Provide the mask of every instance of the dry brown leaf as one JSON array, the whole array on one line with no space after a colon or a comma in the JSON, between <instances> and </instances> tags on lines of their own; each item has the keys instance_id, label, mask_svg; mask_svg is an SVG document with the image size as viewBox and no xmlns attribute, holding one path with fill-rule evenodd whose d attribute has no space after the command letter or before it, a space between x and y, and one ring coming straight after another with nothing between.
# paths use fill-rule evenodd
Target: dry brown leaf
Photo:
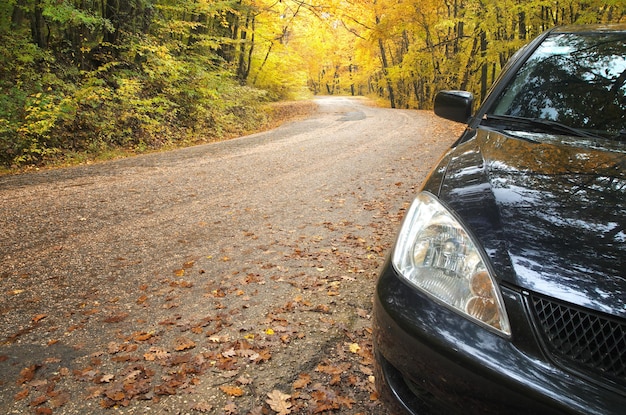
<instances>
[{"instance_id":1,"label":"dry brown leaf","mask_svg":"<svg viewBox=\"0 0 626 415\"><path fill-rule=\"evenodd\" d=\"M111 391L106 391L105 394L107 397L113 401L120 401L124 399L126 397L125 396L124 392L120 391L116 391L110 390Z\"/></svg>"},{"instance_id":2,"label":"dry brown leaf","mask_svg":"<svg viewBox=\"0 0 626 415\"><path fill-rule=\"evenodd\" d=\"M48 401L48 397L46 395L42 395L32 400L29 404L31 407L38 406Z\"/></svg>"},{"instance_id":3,"label":"dry brown leaf","mask_svg":"<svg viewBox=\"0 0 626 415\"><path fill-rule=\"evenodd\" d=\"M238 412L237 406L233 403L235 402L229 402L223 408L226 414L230 415L231 414L237 414Z\"/></svg>"},{"instance_id":4,"label":"dry brown leaf","mask_svg":"<svg viewBox=\"0 0 626 415\"><path fill-rule=\"evenodd\" d=\"M193 287L193 282L182 280L178 280L180 281L174 281L170 282L170 286L172 287L189 288Z\"/></svg>"},{"instance_id":5,"label":"dry brown leaf","mask_svg":"<svg viewBox=\"0 0 626 415\"><path fill-rule=\"evenodd\" d=\"M229 341L229 336L227 335L221 335L223 336L216 335L212 335L207 339L211 342L216 343L224 343Z\"/></svg>"},{"instance_id":6,"label":"dry brown leaf","mask_svg":"<svg viewBox=\"0 0 626 415\"><path fill-rule=\"evenodd\" d=\"M151 347L148 352L143 355L145 360L148 361L163 360L170 356L170 353L166 350L162 348L156 347Z\"/></svg>"},{"instance_id":7,"label":"dry brown leaf","mask_svg":"<svg viewBox=\"0 0 626 415\"><path fill-rule=\"evenodd\" d=\"M332 375L340 375L345 372L350 368L351 364L349 363L343 363L345 364L335 365L328 365L320 364L316 367L316 371Z\"/></svg>"},{"instance_id":8,"label":"dry brown leaf","mask_svg":"<svg viewBox=\"0 0 626 415\"><path fill-rule=\"evenodd\" d=\"M70 398L70 394L67 392L60 392L60 393L50 399L50 403L53 409L54 408L59 408L69 402Z\"/></svg>"},{"instance_id":9,"label":"dry brown leaf","mask_svg":"<svg viewBox=\"0 0 626 415\"><path fill-rule=\"evenodd\" d=\"M29 389L23 389L14 396L14 400L17 401L24 399L29 395Z\"/></svg>"},{"instance_id":10,"label":"dry brown leaf","mask_svg":"<svg viewBox=\"0 0 626 415\"><path fill-rule=\"evenodd\" d=\"M136 342L143 342L149 340L153 335L152 333L142 332L137 332L139 333L134 333L133 338Z\"/></svg>"},{"instance_id":11,"label":"dry brown leaf","mask_svg":"<svg viewBox=\"0 0 626 415\"><path fill-rule=\"evenodd\" d=\"M135 369L128 373L124 379L124 383L134 382L137 378L138 376L142 374L142 371L137 369Z\"/></svg>"},{"instance_id":12,"label":"dry brown leaf","mask_svg":"<svg viewBox=\"0 0 626 415\"><path fill-rule=\"evenodd\" d=\"M103 393L104 389L103 388L98 386L99 387L91 387L87 388L88 396L87 394L86 399L92 399L100 397Z\"/></svg>"},{"instance_id":13,"label":"dry brown leaf","mask_svg":"<svg viewBox=\"0 0 626 415\"><path fill-rule=\"evenodd\" d=\"M230 348L229 350L222 352L222 356L228 358L234 357L238 354L237 353L234 349L235 348Z\"/></svg>"},{"instance_id":14,"label":"dry brown leaf","mask_svg":"<svg viewBox=\"0 0 626 415\"><path fill-rule=\"evenodd\" d=\"M37 314L32 318L32 322L35 323L37 323L47 317L47 314Z\"/></svg>"},{"instance_id":15,"label":"dry brown leaf","mask_svg":"<svg viewBox=\"0 0 626 415\"><path fill-rule=\"evenodd\" d=\"M196 347L196 343L190 339L185 337L180 337L176 339L175 350L178 351L182 351L194 348Z\"/></svg>"},{"instance_id":16,"label":"dry brown leaf","mask_svg":"<svg viewBox=\"0 0 626 415\"><path fill-rule=\"evenodd\" d=\"M35 365L31 365L31 366L25 368L20 371L20 377L17 382L18 385L23 384L30 381L34 378L35 374L35 372L38 368L40 366Z\"/></svg>"},{"instance_id":17,"label":"dry brown leaf","mask_svg":"<svg viewBox=\"0 0 626 415\"><path fill-rule=\"evenodd\" d=\"M263 361L269 361L271 357L271 352L268 350L270 349L263 349L258 351L258 357L255 359L253 360L257 363L259 363Z\"/></svg>"},{"instance_id":18,"label":"dry brown leaf","mask_svg":"<svg viewBox=\"0 0 626 415\"><path fill-rule=\"evenodd\" d=\"M107 323L115 323L120 322L126 319L129 315L128 313L120 313L118 314L111 315L109 316L104 318L103 321Z\"/></svg>"},{"instance_id":19,"label":"dry brown leaf","mask_svg":"<svg viewBox=\"0 0 626 415\"><path fill-rule=\"evenodd\" d=\"M324 313L330 313L330 308L328 305L324 304L318 304L312 311Z\"/></svg>"},{"instance_id":20,"label":"dry brown leaf","mask_svg":"<svg viewBox=\"0 0 626 415\"><path fill-rule=\"evenodd\" d=\"M258 353L253 350L249 349L240 349L236 351L238 356L242 357L246 357L252 359L250 360L254 360L259 357Z\"/></svg>"},{"instance_id":21,"label":"dry brown leaf","mask_svg":"<svg viewBox=\"0 0 626 415\"><path fill-rule=\"evenodd\" d=\"M291 409L292 404L288 401L292 395L286 394L276 389L266 395L270 398L265 401L269 404L269 407L279 415L287 415L291 413Z\"/></svg>"},{"instance_id":22,"label":"dry brown leaf","mask_svg":"<svg viewBox=\"0 0 626 415\"><path fill-rule=\"evenodd\" d=\"M191 408L192 410L204 413L208 413L212 411L213 409L212 405L209 404L203 401L204 402L199 402L194 404Z\"/></svg>"},{"instance_id":23,"label":"dry brown leaf","mask_svg":"<svg viewBox=\"0 0 626 415\"><path fill-rule=\"evenodd\" d=\"M112 374L104 374L96 381L99 383L109 383L114 379L114 375Z\"/></svg>"},{"instance_id":24,"label":"dry brown leaf","mask_svg":"<svg viewBox=\"0 0 626 415\"><path fill-rule=\"evenodd\" d=\"M243 389L239 388L241 387L226 385L220 386L220 388L224 393L225 393L230 396L239 397L243 395L244 393Z\"/></svg>"},{"instance_id":25,"label":"dry brown leaf","mask_svg":"<svg viewBox=\"0 0 626 415\"><path fill-rule=\"evenodd\" d=\"M109 342L107 346L107 350L109 354L115 354L120 352L123 350L123 346L115 342Z\"/></svg>"},{"instance_id":26,"label":"dry brown leaf","mask_svg":"<svg viewBox=\"0 0 626 415\"><path fill-rule=\"evenodd\" d=\"M172 380L172 381L168 382L158 385L154 388L154 392L158 395L175 395L176 393L176 388L180 386L180 383Z\"/></svg>"},{"instance_id":27,"label":"dry brown leaf","mask_svg":"<svg viewBox=\"0 0 626 415\"><path fill-rule=\"evenodd\" d=\"M237 382L242 385L248 385L252 383L254 381L249 377L247 377L243 375L236 379Z\"/></svg>"},{"instance_id":28,"label":"dry brown leaf","mask_svg":"<svg viewBox=\"0 0 626 415\"><path fill-rule=\"evenodd\" d=\"M351 409L353 404L357 402L352 399L353 398L341 396L337 396L334 401L335 402L349 409Z\"/></svg>"},{"instance_id":29,"label":"dry brown leaf","mask_svg":"<svg viewBox=\"0 0 626 415\"><path fill-rule=\"evenodd\" d=\"M293 388L296 389L300 389L305 387L311 382L311 378L309 374L305 373L301 373L296 381L294 381Z\"/></svg>"}]
</instances>

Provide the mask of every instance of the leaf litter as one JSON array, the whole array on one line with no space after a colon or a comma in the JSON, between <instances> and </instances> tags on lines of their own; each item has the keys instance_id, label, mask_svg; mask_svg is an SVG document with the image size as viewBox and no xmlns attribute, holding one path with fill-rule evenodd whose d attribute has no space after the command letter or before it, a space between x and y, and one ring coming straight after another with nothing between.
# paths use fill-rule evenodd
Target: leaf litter
<instances>
[{"instance_id":1,"label":"leaf litter","mask_svg":"<svg viewBox=\"0 0 626 415\"><path fill-rule=\"evenodd\" d=\"M379 401L370 398L374 391L372 377L359 368L372 366L368 326L365 298L352 297L352 286L365 276L363 269L376 269L382 258L367 259L363 253L348 257L346 241L355 249L367 251L361 238L342 236L331 242L337 249L323 250L316 247L319 237L307 240L302 236L303 245L282 248L283 265L261 264L248 270L234 271L220 280L207 281L203 278L213 259L187 261L159 281L142 284L135 302L122 308L118 298L88 314L82 313L78 328L71 330L71 326L51 331L48 336L63 332L58 341L69 345L76 350L89 349L100 350L69 362L61 358L53 366L67 365L61 370L52 370L52 364L43 362L22 368L16 383L20 389L14 394L13 407L36 408L37 413L62 413L72 399L90 401L92 407L104 411L153 405L175 396L185 397L187 411L202 413L271 413L282 414L347 412L359 401L365 413L375 409L381 411ZM115 336L94 349L85 336L89 336L90 325L100 325ZM333 340L319 343L319 349L302 363L299 349L306 344L315 343L316 331ZM275 305L259 319L252 317L264 304L256 298L269 291L278 293ZM275 369L285 381L286 393L276 389L263 392L262 388L274 386L267 377ZM49 315L37 314L32 323L43 324ZM283 367L285 359L295 368L300 368L295 375ZM162 307L174 301L179 307ZM311 263L303 266L299 263L304 258ZM215 387L222 393L208 392ZM49 346L49 353L54 354L54 346ZM344 301L355 304L343 307ZM371 270L367 278L372 279L374 274ZM335 229L345 229L339 223Z\"/></svg>"}]
</instances>

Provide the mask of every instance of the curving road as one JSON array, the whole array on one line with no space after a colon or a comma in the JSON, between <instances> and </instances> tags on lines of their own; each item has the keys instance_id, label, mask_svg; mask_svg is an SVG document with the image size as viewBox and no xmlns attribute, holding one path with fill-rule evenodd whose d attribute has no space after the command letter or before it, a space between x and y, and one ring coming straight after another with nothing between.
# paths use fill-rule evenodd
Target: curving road
<instances>
[{"instance_id":1,"label":"curving road","mask_svg":"<svg viewBox=\"0 0 626 415\"><path fill-rule=\"evenodd\" d=\"M290 395L291 413L308 413L327 405L341 413L385 413L371 395L371 360L368 356L370 300L377 271L389 247L403 211L429 169L460 132L459 128L425 112L374 108L357 98L326 97L317 99L318 111L313 117L267 132L217 143L91 165L0 177L0 413L21 413L32 408L49 408L56 413L111 413L113 405L119 413L215 413L247 413L268 406L268 393L276 389ZM193 362L198 368L180 375L181 362L147 358L158 351ZM330 367L340 368L341 382L334 382ZM305 374L312 380L304 387L293 383ZM141 378L128 380L131 365ZM172 368L179 368L178 382L173 382Z\"/></svg>"}]
</instances>

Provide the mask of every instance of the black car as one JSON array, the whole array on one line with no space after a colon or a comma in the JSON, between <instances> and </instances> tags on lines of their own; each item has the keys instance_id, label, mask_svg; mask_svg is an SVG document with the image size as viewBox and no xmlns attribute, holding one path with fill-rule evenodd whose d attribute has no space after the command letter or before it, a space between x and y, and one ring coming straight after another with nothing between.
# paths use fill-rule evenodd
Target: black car
<instances>
[{"instance_id":1,"label":"black car","mask_svg":"<svg viewBox=\"0 0 626 415\"><path fill-rule=\"evenodd\" d=\"M472 115L473 94L461 91L443 91L435 99L435 113L445 118L468 123L464 133L435 166L407 213L395 245L379 276L374 303L374 347L377 364L376 380L380 393L397 410L415 414L626 414L626 26L559 27L540 35L511 59L481 105Z\"/></svg>"}]
</instances>

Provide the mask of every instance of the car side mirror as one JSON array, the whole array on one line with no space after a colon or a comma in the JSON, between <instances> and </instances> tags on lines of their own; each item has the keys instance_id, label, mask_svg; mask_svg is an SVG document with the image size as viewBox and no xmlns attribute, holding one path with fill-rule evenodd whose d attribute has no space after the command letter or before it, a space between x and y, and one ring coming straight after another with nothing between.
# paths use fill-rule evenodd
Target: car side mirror
<instances>
[{"instance_id":1,"label":"car side mirror","mask_svg":"<svg viewBox=\"0 0 626 415\"><path fill-rule=\"evenodd\" d=\"M465 91L441 91L437 93L434 103L434 110L435 114L443 118L456 122L467 123L471 116L474 97L472 93Z\"/></svg>"}]
</instances>

